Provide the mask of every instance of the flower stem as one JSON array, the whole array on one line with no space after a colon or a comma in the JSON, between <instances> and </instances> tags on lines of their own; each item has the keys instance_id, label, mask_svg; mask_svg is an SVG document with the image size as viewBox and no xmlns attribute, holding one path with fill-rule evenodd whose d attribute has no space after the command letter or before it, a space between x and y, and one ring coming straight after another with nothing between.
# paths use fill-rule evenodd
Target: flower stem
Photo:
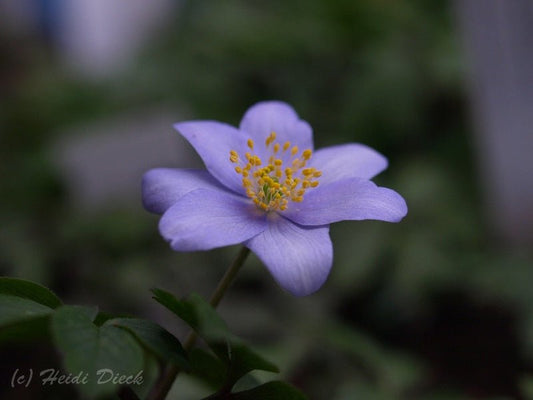
<instances>
[{"instance_id":1,"label":"flower stem","mask_svg":"<svg viewBox=\"0 0 533 400\"><path fill-rule=\"evenodd\" d=\"M243 265L251 250L243 246L239 253L225 273L215 290L212 294L210 300L210 304L215 308L217 307L229 287L240 269ZM178 367L170 363L166 365L166 366L160 377L151 390L146 400L161 400L165 399L180 371ZM197 339L197 334L193 331L191 331L184 342L183 348L187 351L191 350Z\"/></svg>"},{"instance_id":2,"label":"flower stem","mask_svg":"<svg viewBox=\"0 0 533 400\"><path fill-rule=\"evenodd\" d=\"M224 295L226 291L231 284L237 274L244 263L246 259L250 252L250 250L243 246L236 258L234 260L232 264L228 269L210 298L210 304L215 308L217 307Z\"/></svg>"}]
</instances>

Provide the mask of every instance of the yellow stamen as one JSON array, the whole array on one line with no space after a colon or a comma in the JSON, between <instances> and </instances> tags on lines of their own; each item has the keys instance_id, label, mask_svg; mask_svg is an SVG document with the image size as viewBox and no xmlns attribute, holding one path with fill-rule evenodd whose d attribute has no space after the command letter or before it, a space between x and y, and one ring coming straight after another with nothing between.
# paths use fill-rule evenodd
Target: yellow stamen
<instances>
[{"instance_id":1,"label":"yellow stamen","mask_svg":"<svg viewBox=\"0 0 533 400\"><path fill-rule=\"evenodd\" d=\"M269 136L267 138L265 142L265 143L267 147L276 139L276 134L275 132L271 132Z\"/></svg>"},{"instance_id":2,"label":"yellow stamen","mask_svg":"<svg viewBox=\"0 0 533 400\"><path fill-rule=\"evenodd\" d=\"M276 132L271 132L265 141L266 148L270 148L270 153L267 157L268 161L264 166L261 158L250 152L244 153L244 163L235 150L230 150L230 162L240 164L234 167L236 173L242 176L242 184L246 194L259 209L266 211L284 211L290 207L290 202L302 202L307 189L317 187L319 182L315 180L323 174L315 168L305 167L312 156L312 149L307 149L301 152L301 158L296 157L299 151L298 146L292 146L288 140L281 147L280 143L274 143L276 136ZM254 143L253 139L247 139L247 145L250 150L254 150ZM277 159L276 155L282 148L284 156ZM284 153L290 150L289 154ZM288 166L283 168L284 164Z\"/></svg>"}]
</instances>

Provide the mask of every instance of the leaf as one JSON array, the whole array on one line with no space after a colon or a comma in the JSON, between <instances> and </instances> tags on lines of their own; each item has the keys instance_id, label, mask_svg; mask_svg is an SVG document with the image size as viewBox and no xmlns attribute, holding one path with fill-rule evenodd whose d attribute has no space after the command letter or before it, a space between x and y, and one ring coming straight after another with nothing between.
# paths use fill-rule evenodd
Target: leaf
<instances>
[{"instance_id":1,"label":"leaf","mask_svg":"<svg viewBox=\"0 0 533 400\"><path fill-rule=\"evenodd\" d=\"M226 384L231 386L246 373L255 370L262 370L272 372L279 372L278 367L266 360L244 344L239 338L229 332L226 324L213 307L198 295L194 294L183 300L178 300L171 294L162 290L154 289L155 299L183 320L203 338L220 360L224 362L227 368Z\"/></svg>"},{"instance_id":2,"label":"leaf","mask_svg":"<svg viewBox=\"0 0 533 400\"><path fill-rule=\"evenodd\" d=\"M185 322L205 340L223 340L231 338L233 336L228 329L226 324L213 308L213 307L197 294L190 295L188 299L178 300L170 293L160 289L153 289L154 299L171 311Z\"/></svg>"},{"instance_id":3,"label":"leaf","mask_svg":"<svg viewBox=\"0 0 533 400\"><path fill-rule=\"evenodd\" d=\"M249 390L230 394L231 395L223 394L209 397L209 400L307 400L307 397L297 389L287 383L279 381L272 381Z\"/></svg>"},{"instance_id":4,"label":"leaf","mask_svg":"<svg viewBox=\"0 0 533 400\"><path fill-rule=\"evenodd\" d=\"M53 311L51 308L26 298L19 297L11 295L0 294L0 326L5 326L50 315Z\"/></svg>"},{"instance_id":5,"label":"leaf","mask_svg":"<svg viewBox=\"0 0 533 400\"><path fill-rule=\"evenodd\" d=\"M0 294L9 295L28 299L40 304L47 306L54 309L62 305L61 300L51 291L47 288L36 283L29 281L15 278L5 277L0 277Z\"/></svg>"},{"instance_id":6,"label":"leaf","mask_svg":"<svg viewBox=\"0 0 533 400\"><path fill-rule=\"evenodd\" d=\"M227 371L226 365L222 362L210 352L200 348L194 348L190 353L189 358L191 366L191 374L205 382L213 389L219 389L226 383Z\"/></svg>"},{"instance_id":7,"label":"leaf","mask_svg":"<svg viewBox=\"0 0 533 400\"><path fill-rule=\"evenodd\" d=\"M220 343L216 343L210 344L213 350L229 367L228 381L234 384L239 379L246 374L254 370L259 370L276 373L280 372L277 366L266 360L244 344L245 343L235 341L231 343L229 348Z\"/></svg>"},{"instance_id":8,"label":"leaf","mask_svg":"<svg viewBox=\"0 0 533 400\"><path fill-rule=\"evenodd\" d=\"M99 313L98 311L98 307L93 307L77 305L69 305L68 307L86 316L87 316L94 324Z\"/></svg>"},{"instance_id":9,"label":"leaf","mask_svg":"<svg viewBox=\"0 0 533 400\"><path fill-rule=\"evenodd\" d=\"M189 370L190 368L186 353L178 339L166 330L157 324L147 320L132 318L116 318L105 321L104 326L109 325L125 329L136 337L138 341L156 355L161 360L167 362L171 362L182 369Z\"/></svg>"},{"instance_id":10,"label":"leaf","mask_svg":"<svg viewBox=\"0 0 533 400\"><path fill-rule=\"evenodd\" d=\"M18 341L34 339L48 335L48 318L53 313L53 309L28 299L4 294L0 294L0 327L2 328L0 332L0 341Z\"/></svg>"},{"instance_id":11,"label":"leaf","mask_svg":"<svg viewBox=\"0 0 533 400\"><path fill-rule=\"evenodd\" d=\"M106 321L119 317L115 314L111 314L106 312L100 311L99 311L93 321L95 325L100 326L104 324Z\"/></svg>"},{"instance_id":12,"label":"leaf","mask_svg":"<svg viewBox=\"0 0 533 400\"><path fill-rule=\"evenodd\" d=\"M49 321L50 313L36 318L17 322L11 325L1 326L0 333L0 342L27 342L34 341L38 339L48 338L50 334L49 331Z\"/></svg>"},{"instance_id":13,"label":"leaf","mask_svg":"<svg viewBox=\"0 0 533 400\"><path fill-rule=\"evenodd\" d=\"M66 370L75 377L79 374L87 377L87 384L78 386L86 395L93 396L109 393L118 389L120 384L111 382L112 377L123 377L132 380L137 376L137 381L142 380L143 354L142 349L133 337L123 329L109 325L98 327L91 321L94 317L92 310L71 306L63 306L58 308L52 317L52 333L55 344L63 355Z\"/></svg>"}]
</instances>

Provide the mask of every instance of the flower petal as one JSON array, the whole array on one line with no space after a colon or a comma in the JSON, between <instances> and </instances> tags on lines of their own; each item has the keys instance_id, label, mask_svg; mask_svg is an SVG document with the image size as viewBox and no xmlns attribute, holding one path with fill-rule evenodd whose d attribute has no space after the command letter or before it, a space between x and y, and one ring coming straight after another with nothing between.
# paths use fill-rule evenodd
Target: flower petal
<instances>
[{"instance_id":1,"label":"flower petal","mask_svg":"<svg viewBox=\"0 0 533 400\"><path fill-rule=\"evenodd\" d=\"M344 220L360 220L371 219L392 222L399 222L407 213L407 206L404 199L397 193L390 189L376 186L373 182L359 178L348 178L317 187L306 192L302 203L291 203L283 215L295 222L304 225L322 225Z\"/></svg>"},{"instance_id":2,"label":"flower petal","mask_svg":"<svg viewBox=\"0 0 533 400\"><path fill-rule=\"evenodd\" d=\"M222 190L197 189L183 196L171 207L165 213L160 220L159 229L162 236L171 243L173 249L179 251L190 251L205 250L240 243L262 232L267 226L265 214L261 212L250 202L245 199Z\"/></svg>"},{"instance_id":3,"label":"flower petal","mask_svg":"<svg viewBox=\"0 0 533 400\"><path fill-rule=\"evenodd\" d=\"M365 145L356 143L351 143L347 144L328 147L315 151L310 161L310 166L314 167L323 172L319 184L323 184L346 178L356 177L370 179L382 171L387 168L388 163L385 157L373 149Z\"/></svg>"},{"instance_id":4,"label":"flower petal","mask_svg":"<svg viewBox=\"0 0 533 400\"><path fill-rule=\"evenodd\" d=\"M211 174L215 178L228 188L238 193L243 194L244 190L242 185L241 176L234 171L235 165L230 162L230 150L235 150L238 154L243 155L248 149L246 146L247 136L232 126L222 123L214 121L189 121L175 124L174 128L182 134L195 149L202 159L207 169Z\"/></svg>"},{"instance_id":5,"label":"flower petal","mask_svg":"<svg viewBox=\"0 0 533 400\"><path fill-rule=\"evenodd\" d=\"M145 173L142 180L142 198L144 207L149 211L159 214L164 212L175 203L184 195L196 189L201 188L221 189L222 187L216 179L212 177L208 171L204 170L184 169L156 168Z\"/></svg>"},{"instance_id":6,"label":"flower petal","mask_svg":"<svg viewBox=\"0 0 533 400\"><path fill-rule=\"evenodd\" d=\"M306 121L299 119L299 117L292 107L283 102L277 101L264 101L256 104L248 109L241 121L239 128L251 137L255 141L263 147L267 137L268 137L272 131L276 133L276 141L282 144L288 141L293 145L298 146L301 150L313 148L312 129Z\"/></svg>"},{"instance_id":7,"label":"flower petal","mask_svg":"<svg viewBox=\"0 0 533 400\"><path fill-rule=\"evenodd\" d=\"M297 296L303 296L313 293L321 287L326 280L331 268L333 257L332 244L329 235L329 226L314 227L312 228L299 226L274 213L269 219L269 225L266 230L244 243L249 248L260 258L280 286Z\"/></svg>"}]
</instances>

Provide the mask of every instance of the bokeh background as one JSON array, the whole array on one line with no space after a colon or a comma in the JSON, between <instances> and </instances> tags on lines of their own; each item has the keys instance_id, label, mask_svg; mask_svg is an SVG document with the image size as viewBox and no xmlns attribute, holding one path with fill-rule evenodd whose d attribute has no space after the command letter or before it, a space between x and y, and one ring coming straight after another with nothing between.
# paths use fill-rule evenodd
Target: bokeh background
<instances>
[{"instance_id":1,"label":"bokeh background","mask_svg":"<svg viewBox=\"0 0 533 400\"><path fill-rule=\"evenodd\" d=\"M236 125L247 108L259 100L278 99L289 103L314 127L316 147L354 141L368 144L387 156L391 166L374 181L398 191L407 199L410 214L399 225L373 221L338 223L331 228L336 260L329 280L319 292L307 298L295 298L280 289L255 257L251 257L219 309L231 328L282 367L281 377L305 391L312 400L437 399L533 399L533 164L530 156L533 149L533 4L528 0L433 0L298 0L284 1L0 0L0 274L33 280L50 287L69 303L95 305L111 313L128 313L153 319L183 338L187 330L151 299L149 288L160 287L182 296L194 291L207 296L238 251L237 246L203 253L174 253L157 233L158 217L142 210L140 188L141 173L155 166L181 167L202 166L191 147L172 130L172 122L190 119L216 119ZM2 383L0 397L8 399L77 398L70 388L9 389L7 382L15 368L60 366L60 358L46 343L4 344L0 350ZM181 375L170 398L195 400L210 394L200 384ZM269 374L258 374L258 379L273 379Z\"/></svg>"}]
</instances>

